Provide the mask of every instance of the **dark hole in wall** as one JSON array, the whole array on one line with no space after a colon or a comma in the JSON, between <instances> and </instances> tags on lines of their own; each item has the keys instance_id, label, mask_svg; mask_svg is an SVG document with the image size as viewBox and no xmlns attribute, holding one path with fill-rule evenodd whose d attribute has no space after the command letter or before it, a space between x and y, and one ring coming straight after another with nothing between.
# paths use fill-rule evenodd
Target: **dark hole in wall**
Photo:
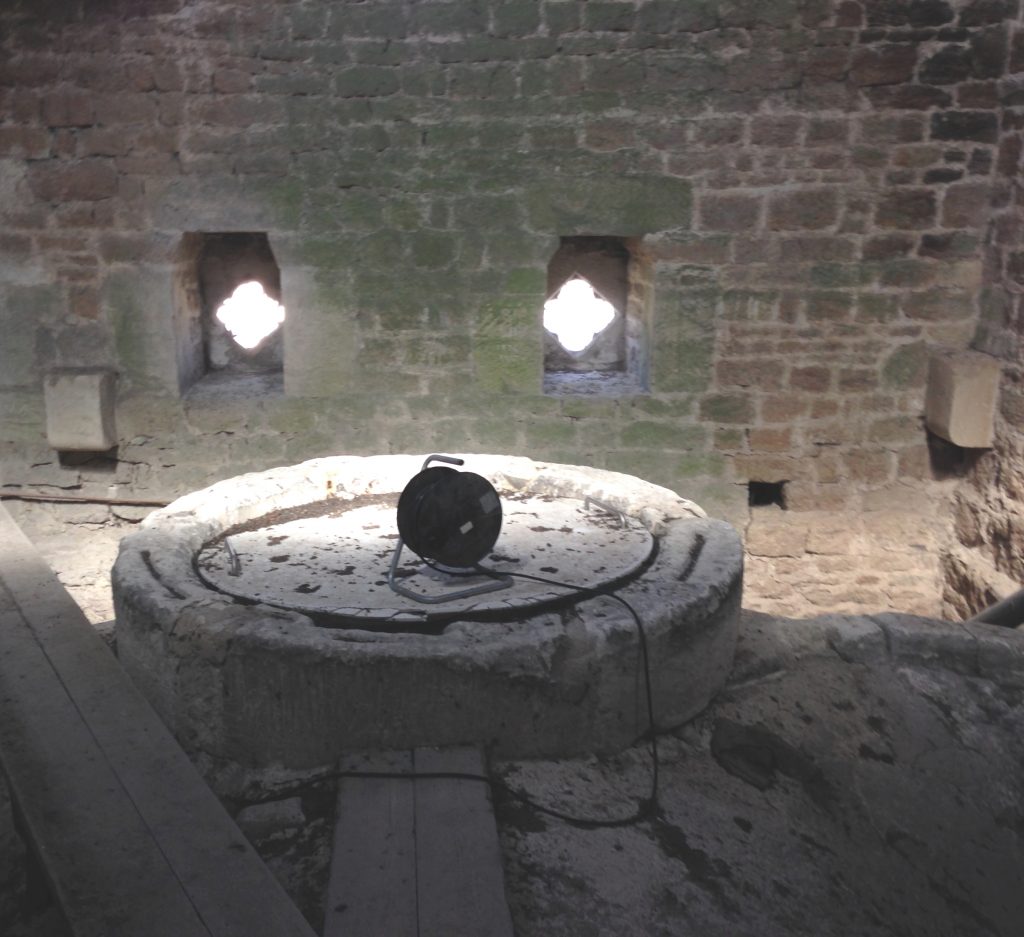
<instances>
[{"instance_id":1,"label":"dark hole in wall","mask_svg":"<svg viewBox=\"0 0 1024 937\"><path fill-rule=\"evenodd\" d=\"M939 480L962 477L984 456L992 450L964 448L946 440L930 431L926 430L930 469L934 479Z\"/></svg>"},{"instance_id":2,"label":"dark hole in wall","mask_svg":"<svg viewBox=\"0 0 1024 937\"><path fill-rule=\"evenodd\" d=\"M83 468L99 474L112 474L116 472L119 466L118 455L119 447L115 446L108 450L96 451L60 451L58 454L60 466L67 468Z\"/></svg>"},{"instance_id":3,"label":"dark hole in wall","mask_svg":"<svg viewBox=\"0 0 1024 937\"><path fill-rule=\"evenodd\" d=\"M550 332L545 332L544 368L546 372L624 371L626 367L625 315L629 294L629 269L631 253L624 238L612 236L588 236L562 236L559 248L548 263L547 294L551 298L569 281L577 277L586 280L600 296L612 305L616 313L615 319L582 352L567 351Z\"/></svg>"},{"instance_id":4,"label":"dark hole in wall","mask_svg":"<svg viewBox=\"0 0 1024 937\"><path fill-rule=\"evenodd\" d=\"M786 510L785 481L770 482L756 481L749 481L748 486L748 504L752 507L758 507L777 506Z\"/></svg>"},{"instance_id":5,"label":"dark hole in wall","mask_svg":"<svg viewBox=\"0 0 1024 937\"><path fill-rule=\"evenodd\" d=\"M251 350L241 347L216 317L217 310L239 285L252 281L259 282L267 296L281 303L281 276L266 233L258 232L201 233L197 261L197 276L200 294L205 363L207 371L233 370L238 371L279 371L283 365L283 330L279 327Z\"/></svg>"}]
</instances>

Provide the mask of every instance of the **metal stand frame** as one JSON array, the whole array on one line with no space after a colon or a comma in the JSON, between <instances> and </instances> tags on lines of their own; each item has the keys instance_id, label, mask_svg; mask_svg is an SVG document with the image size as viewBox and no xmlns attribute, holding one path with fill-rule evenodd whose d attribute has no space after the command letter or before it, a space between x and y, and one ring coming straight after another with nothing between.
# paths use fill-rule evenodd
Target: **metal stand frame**
<instances>
[{"instance_id":1,"label":"metal stand frame","mask_svg":"<svg viewBox=\"0 0 1024 937\"><path fill-rule=\"evenodd\" d=\"M388 584L393 591L402 596L423 604L438 604L451 601L455 601L508 588L513 584L512 578L503 575L464 589L439 595L426 595L407 588L397 581L395 577L396 572L404 546L403 540L399 537L391 562L388 575Z\"/></svg>"},{"instance_id":2,"label":"metal stand frame","mask_svg":"<svg viewBox=\"0 0 1024 937\"><path fill-rule=\"evenodd\" d=\"M509 588L513 583L513 578L504 575L497 576L477 585L442 595L426 595L412 591L399 583L396 579L396 572L405 544L400 536L392 557L388 575L388 586L397 594L423 604L437 604L458 600ZM436 454L427 456L420 471L425 470L433 460L459 466L464 465L464 460L454 457Z\"/></svg>"}]
</instances>

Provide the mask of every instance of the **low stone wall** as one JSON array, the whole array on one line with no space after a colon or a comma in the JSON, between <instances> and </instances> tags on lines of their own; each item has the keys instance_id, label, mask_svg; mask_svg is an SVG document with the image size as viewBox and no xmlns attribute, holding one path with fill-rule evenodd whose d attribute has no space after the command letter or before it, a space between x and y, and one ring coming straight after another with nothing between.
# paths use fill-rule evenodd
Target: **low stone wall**
<instances>
[{"instance_id":1,"label":"low stone wall","mask_svg":"<svg viewBox=\"0 0 1024 937\"><path fill-rule=\"evenodd\" d=\"M210 589L196 574L194 559L199 548L229 527L276 509L309 503L325 497L398 492L418 470L424 456L324 459L227 481L184 498L146 519L141 530L124 540L113 574L119 659L185 747L221 789L239 783L239 776L329 768L344 750L479 743L507 756L528 757L622 749L648 729L637 624L620 604L608 598L523 615L516 621L474 621L470 611L436 635L372 633L361 629L322 629L300 612L260 604L236 603ZM640 521L658 540L659 548L650 566L615 592L635 608L647 637L655 718L662 727L682 723L704 707L725 681L732 662L742 589L742 551L736 531L665 489L618 473L498 456L465 457L503 493L581 499L589 495Z\"/></svg>"}]
</instances>

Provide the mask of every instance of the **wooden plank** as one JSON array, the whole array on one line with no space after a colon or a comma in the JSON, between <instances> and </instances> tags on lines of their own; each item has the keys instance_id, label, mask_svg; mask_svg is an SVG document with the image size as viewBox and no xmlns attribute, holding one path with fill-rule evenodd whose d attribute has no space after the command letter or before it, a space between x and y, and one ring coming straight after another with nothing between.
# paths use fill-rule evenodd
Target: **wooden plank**
<instances>
[{"instance_id":1,"label":"wooden plank","mask_svg":"<svg viewBox=\"0 0 1024 937\"><path fill-rule=\"evenodd\" d=\"M135 937L141 933L164 937L208 937L209 933L183 890L141 816L137 813L74 704L60 682L10 596L0 583L5 600L0 617L0 758L23 820L58 902L72 926L73 933L82 937Z\"/></svg>"},{"instance_id":2,"label":"wooden plank","mask_svg":"<svg viewBox=\"0 0 1024 937\"><path fill-rule=\"evenodd\" d=\"M333 852L325 910L324 937L417 937L415 844L414 831L414 782L410 779L342 778L338 785ZM341 771L412 772L413 760L411 751L347 756L340 764Z\"/></svg>"},{"instance_id":3,"label":"wooden plank","mask_svg":"<svg viewBox=\"0 0 1024 937\"><path fill-rule=\"evenodd\" d=\"M482 781L454 779L421 779L415 782L417 898L420 937L513 937L511 917L504 890L504 876L496 827L488 786ZM444 750L417 749L413 757L417 774L435 772L484 773L483 757L477 747Z\"/></svg>"},{"instance_id":4,"label":"wooden plank","mask_svg":"<svg viewBox=\"0 0 1024 937\"><path fill-rule=\"evenodd\" d=\"M60 674L67 695L86 722L106 760L161 848L192 904L212 934L231 937L312 937L313 931L230 818L180 748L29 541L0 506L0 573L45 655Z\"/></svg>"}]
</instances>

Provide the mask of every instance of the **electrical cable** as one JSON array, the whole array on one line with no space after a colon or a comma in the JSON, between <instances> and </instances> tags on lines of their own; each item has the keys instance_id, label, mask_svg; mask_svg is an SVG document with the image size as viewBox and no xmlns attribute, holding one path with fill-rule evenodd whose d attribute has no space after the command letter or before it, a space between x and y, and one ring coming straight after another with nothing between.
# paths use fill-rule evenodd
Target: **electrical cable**
<instances>
[{"instance_id":1,"label":"electrical cable","mask_svg":"<svg viewBox=\"0 0 1024 937\"><path fill-rule=\"evenodd\" d=\"M47 494L41 493L19 491L15 492L0 489L0 500L14 500L30 502L93 504L101 504L113 506L165 507L171 502L161 499L125 498L109 498L100 496Z\"/></svg>"},{"instance_id":2,"label":"electrical cable","mask_svg":"<svg viewBox=\"0 0 1024 937\"><path fill-rule=\"evenodd\" d=\"M469 780L488 784L493 791L517 801L535 811L574 826L588 829L615 828L633 825L657 814L660 766L647 636L640 616L626 600L609 590L572 584L524 573L500 573L477 564L469 571L446 569L417 554L425 565L437 571L453 576L508 576L570 590L585 598L606 597L619 602L630 614L636 626L640 651L647 713L648 727L641 737L648 736L651 747L651 778L650 791L646 798L639 798L634 812L621 817L585 817L567 813L540 803L526 793L511 786L502 780L483 774L451 772L330 771L288 788L284 796L293 796L296 789L325 781L343 778L392 779L396 778ZM275 796L255 802L270 802L282 798Z\"/></svg>"},{"instance_id":3,"label":"electrical cable","mask_svg":"<svg viewBox=\"0 0 1024 937\"><path fill-rule=\"evenodd\" d=\"M651 785L648 797L640 799L633 814L618 818L595 818L575 816L539 803L526 794L493 777L462 772L374 772L340 771L328 772L290 788L292 792L298 787L305 787L322 781L348 777L387 779L399 778L472 780L488 784L492 789L520 802L536 811L571 824L587 828L603 828L627 826L642 820L657 811L660 761L657 744L657 728L655 723L647 637L639 614L624 598L609 590L572 584L524 573L501 573L476 564L468 571L456 570L439 566L417 553L418 558L428 567L446 575L468 577L482 575L492 578L508 577L536 582L573 591L584 599L604 597L617 601L629 612L636 626L643 670L648 729L641 737L649 736L651 748ZM12 500L77 503L91 503L126 506L164 507L170 502L154 499L121 499L86 496L43 494L22 491L12 492L0 490L0 500ZM267 802L280 798L272 796Z\"/></svg>"},{"instance_id":4,"label":"electrical cable","mask_svg":"<svg viewBox=\"0 0 1024 937\"><path fill-rule=\"evenodd\" d=\"M501 574L477 564L475 568L482 574L491 576L506 575L515 578L572 590L582 597L591 598L605 597L616 601L624 607L632 618L636 627L641 658L648 726L641 738L648 735L651 747L651 782L649 795L638 802L636 810L630 816L619 818L586 818L570 815L547 807L532 800L529 796L502 783L502 787L505 792L536 810L569 823L593 828L626 826L640 821L657 812L660 766L647 636L641 618L632 605L620 596L606 589L574 585L545 577L522 573L511 573Z\"/></svg>"}]
</instances>

